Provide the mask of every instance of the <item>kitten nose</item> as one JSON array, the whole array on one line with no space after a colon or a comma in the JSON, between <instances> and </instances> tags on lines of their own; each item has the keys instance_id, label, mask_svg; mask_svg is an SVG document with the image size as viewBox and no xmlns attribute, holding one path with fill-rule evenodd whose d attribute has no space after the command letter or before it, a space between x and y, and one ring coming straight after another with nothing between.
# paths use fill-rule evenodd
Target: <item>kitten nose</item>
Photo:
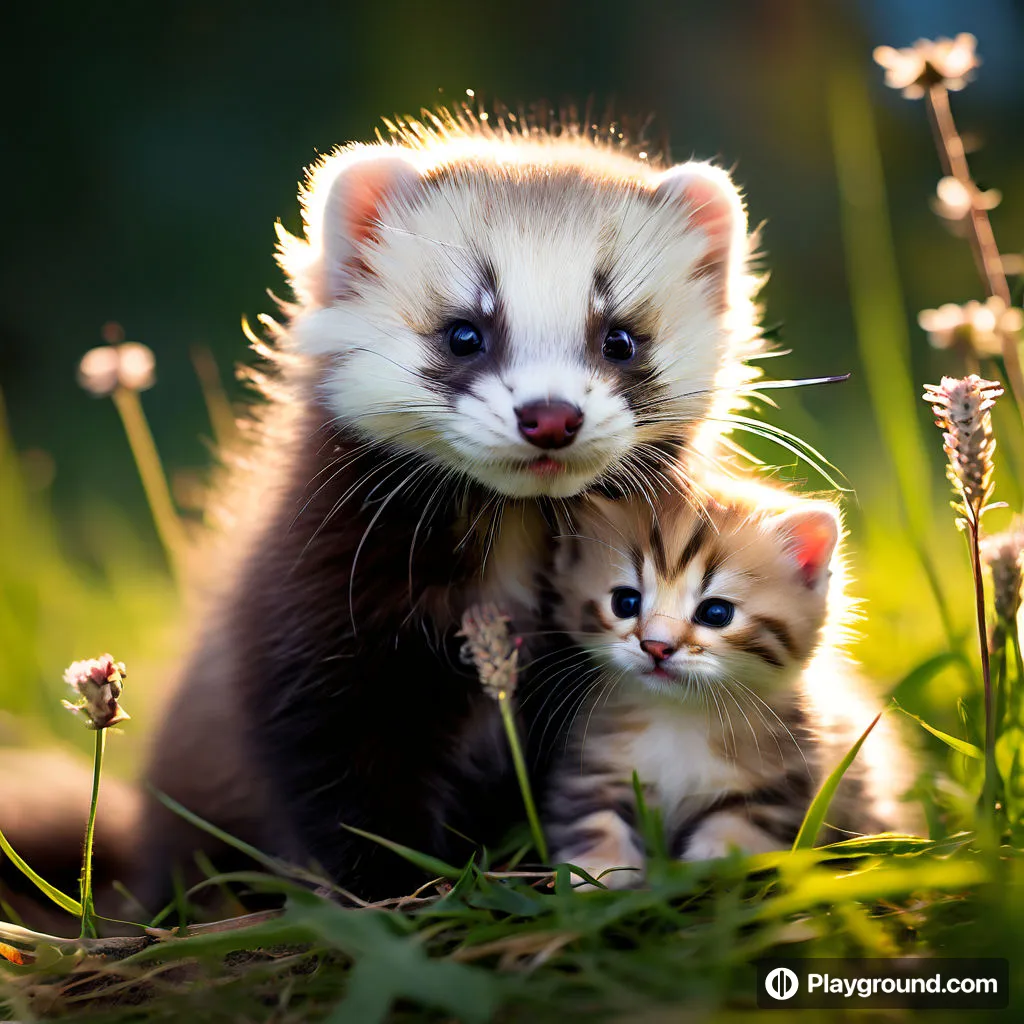
<instances>
[{"instance_id":1,"label":"kitten nose","mask_svg":"<svg viewBox=\"0 0 1024 1024\"><path fill-rule=\"evenodd\" d=\"M640 642L640 648L651 657L657 664L670 658L676 649L672 647L667 643L663 642L645 639Z\"/></svg>"},{"instance_id":2,"label":"kitten nose","mask_svg":"<svg viewBox=\"0 0 1024 1024\"><path fill-rule=\"evenodd\" d=\"M516 409L519 431L528 442L542 449L557 449L566 447L572 443L584 420L583 412L573 404L562 401L549 402L543 401L530 403Z\"/></svg>"}]
</instances>

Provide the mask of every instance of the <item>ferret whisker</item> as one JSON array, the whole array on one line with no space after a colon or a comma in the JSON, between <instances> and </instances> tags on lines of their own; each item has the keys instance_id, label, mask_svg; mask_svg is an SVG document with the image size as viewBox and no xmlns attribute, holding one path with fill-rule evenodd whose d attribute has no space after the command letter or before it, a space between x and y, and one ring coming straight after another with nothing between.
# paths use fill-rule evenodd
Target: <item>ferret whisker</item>
<instances>
[{"instance_id":1,"label":"ferret whisker","mask_svg":"<svg viewBox=\"0 0 1024 1024\"><path fill-rule=\"evenodd\" d=\"M469 247L452 242L447 242L391 224L380 222L380 227L382 230L423 241L435 246L452 249L465 253L470 253Z\"/></svg>"},{"instance_id":2,"label":"ferret whisker","mask_svg":"<svg viewBox=\"0 0 1024 1024\"><path fill-rule=\"evenodd\" d=\"M604 546L620 555L627 563L631 560L631 553L608 542L602 539L593 537L582 533L575 532L573 533L562 533L555 535L554 540L571 539L576 539ZM610 526L615 526L609 520L605 519Z\"/></svg>"},{"instance_id":3,"label":"ferret whisker","mask_svg":"<svg viewBox=\"0 0 1024 1024\"><path fill-rule=\"evenodd\" d=\"M353 632L357 632L354 597L354 591L358 560L368 537L385 510L396 495L418 476L423 474L429 467L422 464L413 469L387 496L371 518L355 550L349 575L349 603Z\"/></svg>"},{"instance_id":4,"label":"ferret whisker","mask_svg":"<svg viewBox=\"0 0 1024 1024\"><path fill-rule=\"evenodd\" d=\"M574 649L567 653L563 650L559 649L531 659L529 666L531 672L536 670L543 664L543 674L536 681L537 685L523 698L522 705L541 692L541 687L546 687L554 677L555 672L574 663L587 663L589 657L588 652L582 649Z\"/></svg>"},{"instance_id":5,"label":"ferret whisker","mask_svg":"<svg viewBox=\"0 0 1024 1024\"><path fill-rule=\"evenodd\" d=\"M294 572L300 562L334 516L359 489L363 484L367 483L375 476L386 469L396 461L408 461L414 458L413 454L400 452L392 455L386 460L358 478L334 503L314 530L296 558L290 571ZM298 521L293 519L293 526Z\"/></svg>"},{"instance_id":6,"label":"ferret whisker","mask_svg":"<svg viewBox=\"0 0 1024 1024\"><path fill-rule=\"evenodd\" d=\"M414 592L414 573L413 569L415 552L421 529L427 524L435 501L443 496L450 480L458 473L453 467L446 470L436 482L424 502L412 534L410 541L408 561L408 582L410 611L402 623L403 628L407 624L416 610L416 600Z\"/></svg>"},{"instance_id":7,"label":"ferret whisker","mask_svg":"<svg viewBox=\"0 0 1024 1024\"><path fill-rule=\"evenodd\" d=\"M591 685L594 677L600 673L600 668L589 664L568 686L566 692L562 693L558 683L572 673L575 666L570 666L560 671L557 675L545 677L544 682L549 691L547 698L538 709L533 719L534 723L538 722L548 706L550 700L561 698L549 715L544 716L544 727L538 741L538 748L543 750L543 744L551 725L557 721L559 712L572 697L583 690L584 694ZM531 734L535 726L531 724Z\"/></svg>"}]
</instances>

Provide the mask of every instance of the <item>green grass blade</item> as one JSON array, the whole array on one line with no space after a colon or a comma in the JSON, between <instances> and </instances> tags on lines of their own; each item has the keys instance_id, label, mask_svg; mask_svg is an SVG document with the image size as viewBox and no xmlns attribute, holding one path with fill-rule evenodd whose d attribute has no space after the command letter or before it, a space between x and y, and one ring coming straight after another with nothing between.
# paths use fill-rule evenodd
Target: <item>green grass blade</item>
<instances>
[{"instance_id":1,"label":"green grass blade","mask_svg":"<svg viewBox=\"0 0 1024 1024\"><path fill-rule=\"evenodd\" d=\"M271 871L287 871L289 866L240 839L228 833L202 818L166 794L150 786L151 793L168 809L201 830L223 842L227 845L242 852Z\"/></svg>"},{"instance_id":2,"label":"green grass blade","mask_svg":"<svg viewBox=\"0 0 1024 1024\"><path fill-rule=\"evenodd\" d=\"M817 848L819 853L840 857L857 856L907 856L911 855L951 853L967 845L973 839L973 833L963 833L941 840L933 840L920 836L898 833L881 833L876 835L856 837L839 841Z\"/></svg>"},{"instance_id":3,"label":"green grass blade","mask_svg":"<svg viewBox=\"0 0 1024 1024\"><path fill-rule=\"evenodd\" d=\"M48 882L35 872L17 853L8 841L2 831L0 831L0 848L11 863L53 902L69 913L80 918L82 914L82 904L64 893Z\"/></svg>"},{"instance_id":4,"label":"green grass blade","mask_svg":"<svg viewBox=\"0 0 1024 1024\"><path fill-rule=\"evenodd\" d=\"M908 717L915 721L924 729L955 751L973 759L984 760L984 754L981 748L967 741L959 739L932 726L921 718L894 702L894 707Z\"/></svg>"},{"instance_id":5,"label":"green grass blade","mask_svg":"<svg viewBox=\"0 0 1024 1024\"><path fill-rule=\"evenodd\" d=\"M498 699L502 720L510 750L533 841L542 863L548 863L550 859L547 844L533 797L528 771L519 738L517 725L509 696L503 693Z\"/></svg>"},{"instance_id":6,"label":"green grass blade","mask_svg":"<svg viewBox=\"0 0 1024 1024\"><path fill-rule=\"evenodd\" d=\"M568 870L571 876L576 876L584 882L600 888L607 888L606 883L600 878L595 877L584 869L575 864L567 863L564 865ZM601 873L602 877L609 872L606 870Z\"/></svg>"},{"instance_id":7,"label":"green grass blade","mask_svg":"<svg viewBox=\"0 0 1024 1024\"><path fill-rule=\"evenodd\" d=\"M918 394L911 365L911 348L885 186L883 166L869 94L860 69L842 58L835 60L829 79L828 102L850 296L867 391L884 444L885 457L891 462L912 536L926 537L932 518L930 464L922 433Z\"/></svg>"},{"instance_id":8,"label":"green grass blade","mask_svg":"<svg viewBox=\"0 0 1024 1024\"><path fill-rule=\"evenodd\" d=\"M892 689L892 694L899 701L915 699L928 683L946 669L955 666L970 671L970 663L961 651L944 651L928 658L908 672Z\"/></svg>"},{"instance_id":9,"label":"green grass blade","mask_svg":"<svg viewBox=\"0 0 1024 1024\"><path fill-rule=\"evenodd\" d=\"M464 869L456 867L436 858L370 832L351 826L342 824L343 828L352 833L372 841L384 847L433 876L451 879L459 879Z\"/></svg>"},{"instance_id":10,"label":"green grass blade","mask_svg":"<svg viewBox=\"0 0 1024 1024\"><path fill-rule=\"evenodd\" d=\"M843 777L855 759L863 744L882 716L884 712L880 712L861 735L836 767L825 780L808 809L792 847L793 851L812 849L816 837L822 826L836 791Z\"/></svg>"},{"instance_id":11,"label":"green grass blade","mask_svg":"<svg viewBox=\"0 0 1024 1024\"><path fill-rule=\"evenodd\" d=\"M648 859L648 869L655 866L662 866L671 861L668 852L664 824L659 808L650 808L646 801L643 785L638 773L634 771L632 775L632 784L637 816L637 828L644 842Z\"/></svg>"}]
</instances>

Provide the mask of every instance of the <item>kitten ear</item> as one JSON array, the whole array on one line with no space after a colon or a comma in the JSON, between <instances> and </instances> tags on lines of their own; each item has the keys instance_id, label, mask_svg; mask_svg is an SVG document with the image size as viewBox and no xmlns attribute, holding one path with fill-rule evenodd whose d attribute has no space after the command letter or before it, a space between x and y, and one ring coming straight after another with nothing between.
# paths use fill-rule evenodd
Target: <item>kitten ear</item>
<instances>
[{"instance_id":1,"label":"kitten ear","mask_svg":"<svg viewBox=\"0 0 1024 1024\"><path fill-rule=\"evenodd\" d=\"M312 174L303 198L303 213L308 241L293 237L278 223L279 252L278 261L287 275L298 298L305 304L326 306L351 294L354 279L366 269L360 258L360 247L379 231L381 213L387 205L411 196L420 182L419 173L410 159L399 152L374 146L334 155Z\"/></svg>"},{"instance_id":2,"label":"kitten ear","mask_svg":"<svg viewBox=\"0 0 1024 1024\"><path fill-rule=\"evenodd\" d=\"M841 531L839 516L835 508L825 503L816 503L807 507L794 509L779 516L774 520L773 528L775 533L782 538L787 552L796 564L803 583L810 589L817 589L827 582L831 559L839 540Z\"/></svg>"},{"instance_id":3,"label":"kitten ear","mask_svg":"<svg viewBox=\"0 0 1024 1024\"><path fill-rule=\"evenodd\" d=\"M747 218L740 195L725 171L708 163L693 161L671 167L661 175L654 195L682 205L689 223L698 229L705 239L704 251L694 273L712 279L723 298L728 299L728 286L735 270L739 269L746 255L747 245Z\"/></svg>"}]
</instances>

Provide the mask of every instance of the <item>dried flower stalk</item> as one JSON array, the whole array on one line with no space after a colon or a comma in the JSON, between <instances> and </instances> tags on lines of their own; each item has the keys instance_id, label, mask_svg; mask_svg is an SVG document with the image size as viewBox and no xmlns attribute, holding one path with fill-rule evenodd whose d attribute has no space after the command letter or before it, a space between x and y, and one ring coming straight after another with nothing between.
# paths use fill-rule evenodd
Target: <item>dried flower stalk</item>
<instances>
[{"instance_id":1,"label":"dried flower stalk","mask_svg":"<svg viewBox=\"0 0 1024 1024\"><path fill-rule=\"evenodd\" d=\"M941 83L946 90L957 91L964 88L981 62L975 51L976 39L971 33L961 33L954 39L942 38L935 40L920 39L911 47L899 49L888 46L879 46L873 51L874 60L886 70L885 82L889 87L900 90L905 97L911 99L921 98L929 87Z\"/></svg>"},{"instance_id":2,"label":"dried flower stalk","mask_svg":"<svg viewBox=\"0 0 1024 1024\"><path fill-rule=\"evenodd\" d=\"M90 350L83 356L78 368L78 382L87 392L97 397L109 397L115 405L139 473L158 535L164 548L172 575L179 576L186 546L186 538L172 498L160 457L138 394L155 384L155 359L151 349L139 343L124 341L124 331L119 323L107 323L101 331L107 344Z\"/></svg>"},{"instance_id":3,"label":"dried flower stalk","mask_svg":"<svg viewBox=\"0 0 1024 1024\"><path fill-rule=\"evenodd\" d=\"M483 690L498 703L534 844L542 861L547 862L550 857L531 789L528 772L519 737L511 700L517 685L519 642L510 635L510 619L494 604L472 605L463 615L460 635L466 639L461 653L464 660L475 665Z\"/></svg>"},{"instance_id":4,"label":"dried flower stalk","mask_svg":"<svg viewBox=\"0 0 1024 1024\"><path fill-rule=\"evenodd\" d=\"M1024 522L1018 516L1007 530L999 534L984 538L981 542L981 554L983 562L989 567L993 581L994 606L998 620L1004 623L1015 623L1021 604L1021 590L1024 579Z\"/></svg>"},{"instance_id":5,"label":"dried flower stalk","mask_svg":"<svg viewBox=\"0 0 1024 1024\"><path fill-rule=\"evenodd\" d=\"M1006 306L1002 299L991 295L985 302L970 301L962 305L947 303L935 309L923 309L918 316L918 324L928 333L930 345L938 349L958 349L967 357L995 357L1002 354L1003 339L1008 335L1013 335L1015 344L1019 342L1024 322L1024 312L1019 308Z\"/></svg>"},{"instance_id":6,"label":"dried flower stalk","mask_svg":"<svg viewBox=\"0 0 1024 1024\"><path fill-rule=\"evenodd\" d=\"M943 446L948 458L947 475L959 499L953 503L954 510L960 513L957 523L967 537L974 585L976 620L982 671L985 719L985 763L982 805L987 815L995 812L999 777L995 759L996 719L996 703L993 692L989 642L986 626L985 597L980 548L980 519L988 505L992 489L993 456L995 445L991 423L991 408L1004 391L998 383L971 375L962 379L944 377L939 385L927 385L923 398L932 405L937 425L943 432Z\"/></svg>"},{"instance_id":7,"label":"dried flower stalk","mask_svg":"<svg viewBox=\"0 0 1024 1024\"><path fill-rule=\"evenodd\" d=\"M83 847L82 873L80 879L81 933L82 938L96 935L92 875L92 860L98 800L107 731L110 727L131 718L119 704L126 672L124 663L116 661L109 653L96 658L73 662L64 673L64 681L80 696L77 702L62 701L63 706L75 713L83 713L95 734L92 794Z\"/></svg>"},{"instance_id":8,"label":"dried flower stalk","mask_svg":"<svg viewBox=\"0 0 1024 1024\"><path fill-rule=\"evenodd\" d=\"M944 377L939 385L927 385L923 398L932 405L937 425L943 432L943 446L948 458L947 475L960 499L954 506L975 528L991 495L992 486L993 456L996 445L992 430L990 409L1004 392L1000 384L973 375L960 379Z\"/></svg>"},{"instance_id":9,"label":"dried flower stalk","mask_svg":"<svg viewBox=\"0 0 1024 1024\"><path fill-rule=\"evenodd\" d=\"M911 48L897 49L886 46L875 48L874 59L886 70L886 85L901 90L908 99L924 97L944 175L938 190L940 216L958 219L965 226L978 270L988 294L1001 300L1005 309L1013 305L1004 260L999 251L989 217L989 209L998 203L999 194L983 193L971 177L964 144L955 124L949 101L949 92L963 89L981 62L975 51L976 38L968 33L961 33L955 39L919 40ZM1024 415L1024 377L1015 332L998 328L1000 346L1009 382L1019 411Z\"/></svg>"},{"instance_id":10,"label":"dried flower stalk","mask_svg":"<svg viewBox=\"0 0 1024 1024\"><path fill-rule=\"evenodd\" d=\"M516 687L518 663L518 649L509 634L510 619L493 604L472 605L463 615L461 636L465 638L462 657L475 665L482 686L487 693L495 699L502 699L503 695L514 695Z\"/></svg>"}]
</instances>

